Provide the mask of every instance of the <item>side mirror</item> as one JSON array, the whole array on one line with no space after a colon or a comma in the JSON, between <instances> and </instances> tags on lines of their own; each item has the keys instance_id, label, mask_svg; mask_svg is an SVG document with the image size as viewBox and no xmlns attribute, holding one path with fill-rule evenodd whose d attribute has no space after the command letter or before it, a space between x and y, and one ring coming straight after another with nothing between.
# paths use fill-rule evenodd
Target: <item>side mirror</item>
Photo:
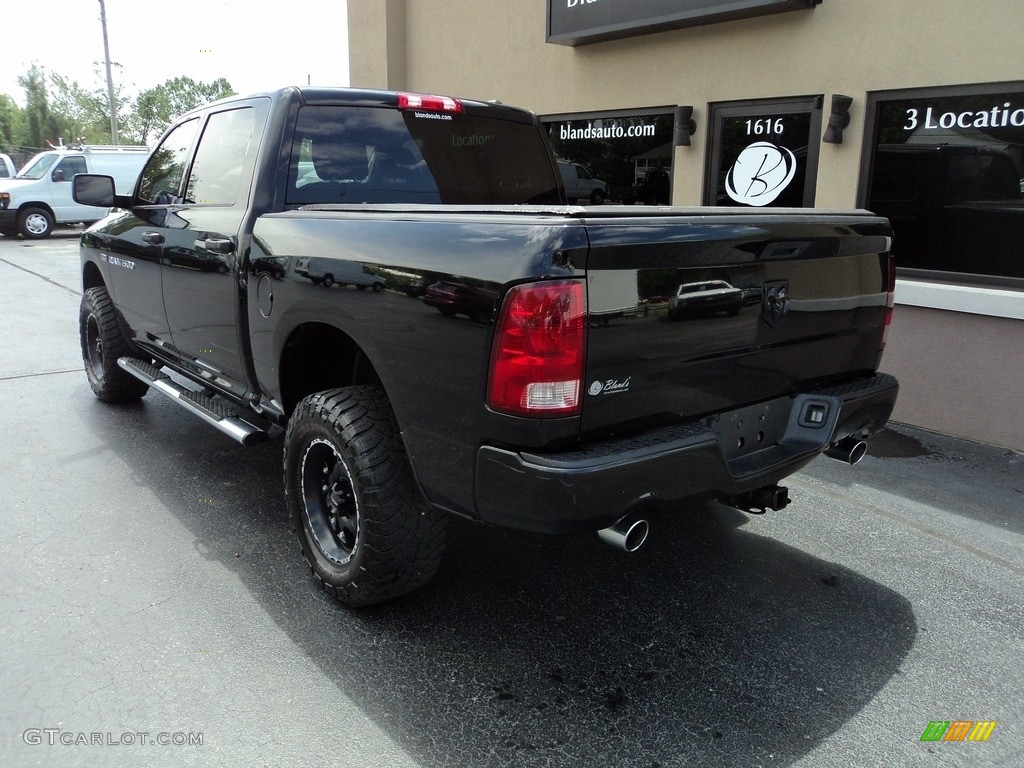
<instances>
[{"instance_id":1,"label":"side mirror","mask_svg":"<svg viewBox=\"0 0 1024 768\"><path fill-rule=\"evenodd\" d=\"M53 171L51 175L51 180L54 182L62 182L66 181L64 171L59 169Z\"/></svg>"},{"instance_id":2,"label":"side mirror","mask_svg":"<svg viewBox=\"0 0 1024 768\"><path fill-rule=\"evenodd\" d=\"M85 205L110 208L116 206L114 181L111 176L92 174L76 174L73 179L72 195L75 202Z\"/></svg>"}]
</instances>

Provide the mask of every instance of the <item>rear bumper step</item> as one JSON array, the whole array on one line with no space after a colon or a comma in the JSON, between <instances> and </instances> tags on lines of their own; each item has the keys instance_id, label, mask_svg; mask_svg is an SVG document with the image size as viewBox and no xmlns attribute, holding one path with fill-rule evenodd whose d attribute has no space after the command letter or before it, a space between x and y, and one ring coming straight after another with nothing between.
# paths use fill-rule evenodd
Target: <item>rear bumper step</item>
<instances>
[{"instance_id":1,"label":"rear bumper step","mask_svg":"<svg viewBox=\"0 0 1024 768\"><path fill-rule=\"evenodd\" d=\"M253 445L265 441L269 436L266 431L241 419L237 411L200 392L197 392L175 382L157 366L135 358L121 357L117 362L120 367L155 390L232 438L246 446Z\"/></svg>"}]
</instances>

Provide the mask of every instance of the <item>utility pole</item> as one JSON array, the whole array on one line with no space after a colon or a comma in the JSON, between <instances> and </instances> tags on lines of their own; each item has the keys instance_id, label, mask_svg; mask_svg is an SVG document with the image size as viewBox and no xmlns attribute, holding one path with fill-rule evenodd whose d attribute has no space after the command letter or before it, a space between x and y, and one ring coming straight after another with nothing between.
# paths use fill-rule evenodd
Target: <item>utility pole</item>
<instances>
[{"instance_id":1,"label":"utility pole","mask_svg":"<svg viewBox=\"0 0 1024 768\"><path fill-rule=\"evenodd\" d=\"M118 139L116 113L109 49L104 0L98 0L101 12L101 22L103 35L106 75L110 116L111 137L113 145L118 145Z\"/></svg>"}]
</instances>

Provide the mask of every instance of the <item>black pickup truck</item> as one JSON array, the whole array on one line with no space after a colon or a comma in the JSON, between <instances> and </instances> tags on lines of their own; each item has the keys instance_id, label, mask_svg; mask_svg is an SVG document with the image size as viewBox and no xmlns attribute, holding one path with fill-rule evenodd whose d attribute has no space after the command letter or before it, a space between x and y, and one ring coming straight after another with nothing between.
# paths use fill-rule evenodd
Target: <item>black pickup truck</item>
<instances>
[{"instance_id":1,"label":"black pickup truck","mask_svg":"<svg viewBox=\"0 0 1024 768\"><path fill-rule=\"evenodd\" d=\"M329 593L347 605L367 605L412 590L429 580L442 558L448 514L548 534L595 532L626 550L638 548L647 533L646 510L715 498L754 513L784 507L789 494L776 484L823 452L853 462L891 414L898 383L877 370L890 318L894 279L888 221L863 211L848 212L568 206L546 134L533 114L506 106L418 94L341 89L292 88L222 101L183 116L163 136L129 197L116 196L109 177L78 174L73 183L79 201L116 209L82 236L81 343L89 384L104 402L132 402L152 388L245 445L283 435L284 486L291 517L314 574ZM683 284L721 280L743 293L737 312L669 316L668 298ZM336 277L330 287L307 279L310 260ZM379 278L368 291L358 275Z\"/></svg>"}]
</instances>

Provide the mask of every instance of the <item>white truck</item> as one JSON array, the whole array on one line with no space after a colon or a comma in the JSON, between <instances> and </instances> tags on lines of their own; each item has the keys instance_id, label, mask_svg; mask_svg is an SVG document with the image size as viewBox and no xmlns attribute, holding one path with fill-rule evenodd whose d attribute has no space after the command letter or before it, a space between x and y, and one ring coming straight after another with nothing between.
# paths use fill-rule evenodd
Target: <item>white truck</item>
<instances>
[{"instance_id":1,"label":"white truck","mask_svg":"<svg viewBox=\"0 0 1024 768\"><path fill-rule=\"evenodd\" d=\"M0 179L7 179L13 177L16 173L14 164L8 155L0 153Z\"/></svg>"},{"instance_id":2,"label":"white truck","mask_svg":"<svg viewBox=\"0 0 1024 768\"><path fill-rule=\"evenodd\" d=\"M569 202L584 200L593 205L601 205L609 195L606 182L595 178L590 170L580 164L559 160L558 167L565 189L565 193Z\"/></svg>"},{"instance_id":3,"label":"white truck","mask_svg":"<svg viewBox=\"0 0 1024 768\"><path fill-rule=\"evenodd\" d=\"M77 147L53 149L36 154L13 178L0 180L0 234L11 237L21 234L24 238L37 239L48 237L56 224L91 223L102 219L109 211L104 208L78 204L72 198L72 178L79 173L105 174L114 177L117 194L131 194L138 176L149 155L149 148L142 146L112 146L84 145Z\"/></svg>"}]
</instances>

